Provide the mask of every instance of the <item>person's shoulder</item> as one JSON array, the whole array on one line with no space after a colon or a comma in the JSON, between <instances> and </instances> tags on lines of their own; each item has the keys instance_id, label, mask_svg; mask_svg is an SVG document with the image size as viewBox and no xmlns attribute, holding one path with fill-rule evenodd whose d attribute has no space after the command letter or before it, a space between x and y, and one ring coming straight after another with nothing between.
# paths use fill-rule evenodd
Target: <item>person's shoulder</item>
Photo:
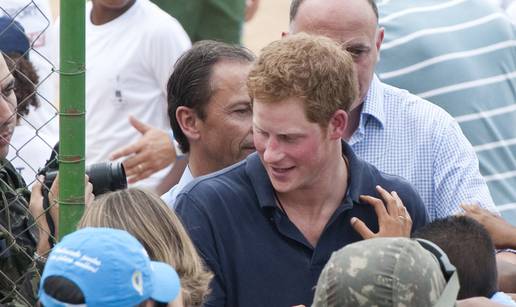
<instances>
[{"instance_id":1,"label":"person's shoulder","mask_svg":"<svg viewBox=\"0 0 516 307\"><path fill-rule=\"evenodd\" d=\"M425 127L429 129L434 129L441 126L449 125L455 122L452 116L442 108L422 98L411 93L407 90L399 88L383 83L384 110L388 118L395 119L411 126Z\"/></svg>"},{"instance_id":2,"label":"person's shoulder","mask_svg":"<svg viewBox=\"0 0 516 307\"><path fill-rule=\"evenodd\" d=\"M30 193L27 188L26 184L23 178L15 168L15 167L7 158L2 158L0 161L0 179L6 182L10 189L14 189L21 193L28 201L28 196Z\"/></svg>"},{"instance_id":3,"label":"person's shoulder","mask_svg":"<svg viewBox=\"0 0 516 307\"><path fill-rule=\"evenodd\" d=\"M237 189L241 189L246 186L250 185L249 179L246 174L245 169L247 161L244 160L235 164L213 173L195 178L182 189L178 196L185 195L191 198L198 198L204 195L216 194L219 196L223 196L229 192L233 192Z\"/></svg>"},{"instance_id":4,"label":"person's shoulder","mask_svg":"<svg viewBox=\"0 0 516 307\"><path fill-rule=\"evenodd\" d=\"M418 195L416 189L409 181L402 177L394 174L389 174L378 170L378 178L379 184L385 188L389 188L390 191L395 191L399 194L405 194L411 196Z\"/></svg>"},{"instance_id":5,"label":"person's shoulder","mask_svg":"<svg viewBox=\"0 0 516 307\"><path fill-rule=\"evenodd\" d=\"M147 26L157 29L180 31L184 31L182 26L175 18L164 11L151 1L144 1L140 0L141 4L141 8L140 13L145 17Z\"/></svg>"},{"instance_id":6,"label":"person's shoulder","mask_svg":"<svg viewBox=\"0 0 516 307\"><path fill-rule=\"evenodd\" d=\"M440 107L434 104L429 101L415 95L406 90L391 86L383 83L384 91L383 90L384 108L387 121L386 126L395 129L399 129L401 125L407 134L409 132L422 136L424 135L438 138L443 132L456 124L455 120L450 114Z\"/></svg>"},{"instance_id":7,"label":"person's shoulder","mask_svg":"<svg viewBox=\"0 0 516 307\"><path fill-rule=\"evenodd\" d=\"M216 221L225 221L234 220L236 217L256 212L254 208L258 208L259 201L257 197L257 193L246 171L247 159L236 164L211 174L205 176L197 177L183 188L178 194L174 204L176 212L185 220L200 215L208 219Z\"/></svg>"},{"instance_id":8,"label":"person's shoulder","mask_svg":"<svg viewBox=\"0 0 516 307\"><path fill-rule=\"evenodd\" d=\"M161 9L155 4L147 0L140 0L139 19L145 20L145 22L138 23L144 28L140 31L145 34L144 38L146 42L146 49L154 58L156 53L163 54L173 55L177 57L186 50L191 47L191 42L187 34L179 22L173 17Z\"/></svg>"},{"instance_id":9,"label":"person's shoulder","mask_svg":"<svg viewBox=\"0 0 516 307\"><path fill-rule=\"evenodd\" d=\"M422 200L417 191L414 185L404 178L400 176L394 174L390 174L382 171L377 168L373 165L363 160L364 166L367 170L368 175L375 179L371 180L375 185L379 185L386 190L390 192L395 191L400 197L404 202L407 201L407 206L411 206L415 205L418 207L424 206Z\"/></svg>"},{"instance_id":10,"label":"person's shoulder","mask_svg":"<svg viewBox=\"0 0 516 307\"><path fill-rule=\"evenodd\" d=\"M413 220L415 229L427 223L428 221L428 211L421 197L414 186L409 181L402 177L380 171L379 172L378 182L384 189L390 192L395 191L400 198L410 214Z\"/></svg>"}]
</instances>

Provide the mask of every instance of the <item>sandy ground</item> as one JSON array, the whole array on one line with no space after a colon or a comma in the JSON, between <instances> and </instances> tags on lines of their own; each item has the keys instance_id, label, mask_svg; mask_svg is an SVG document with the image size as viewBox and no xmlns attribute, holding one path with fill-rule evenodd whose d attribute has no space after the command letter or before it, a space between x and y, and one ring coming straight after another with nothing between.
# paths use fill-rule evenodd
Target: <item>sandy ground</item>
<instances>
[{"instance_id":1,"label":"sandy ground","mask_svg":"<svg viewBox=\"0 0 516 307\"><path fill-rule=\"evenodd\" d=\"M244 45L251 49L256 53L269 43L280 38L281 38L281 33L288 30L288 17L290 2L290 0L260 0L260 5L256 14L252 20L245 25L243 41Z\"/></svg>"}]
</instances>

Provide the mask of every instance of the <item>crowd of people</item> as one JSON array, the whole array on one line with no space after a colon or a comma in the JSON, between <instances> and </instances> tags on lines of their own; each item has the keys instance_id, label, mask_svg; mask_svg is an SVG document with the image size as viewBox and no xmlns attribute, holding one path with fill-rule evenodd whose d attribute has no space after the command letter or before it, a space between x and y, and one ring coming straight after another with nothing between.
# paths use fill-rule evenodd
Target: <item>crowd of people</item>
<instances>
[{"instance_id":1,"label":"crowd of people","mask_svg":"<svg viewBox=\"0 0 516 307\"><path fill-rule=\"evenodd\" d=\"M0 0L0 297L1 306L509 306L516 304L516 222L514 214L516 166L514 118L516 114L516 21L510 17L510 1L466 0L441 1L291 0L288 31L255 54L240 44L242 24L254 16L259 0L204 1L92 0L86 4L86 164L115 160L122 161L130 188L94 195L94 184L85 176L84 212L75 232L59 236L59 178L50 184L36 171L43 167L58 138L54 127L58 105L53 92L39 84L57 81L48 77L49 67L33 61L36 57L53 58L36 47L41 35L29 35L20 13L38 4ZM58 20L57 25L46 43L59 41Z\"/></svg>"}]
</instances>

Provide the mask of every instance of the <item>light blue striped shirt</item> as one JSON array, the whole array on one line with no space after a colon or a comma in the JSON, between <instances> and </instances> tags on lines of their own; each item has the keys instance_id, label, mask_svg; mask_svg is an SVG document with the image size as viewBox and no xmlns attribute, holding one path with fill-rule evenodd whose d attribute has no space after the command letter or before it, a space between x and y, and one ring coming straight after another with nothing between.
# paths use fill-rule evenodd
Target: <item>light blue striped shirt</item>
<instances>
[{"instance_id":1,"label":"light blue striped shirt","mask_svg":"<svg viewBox=\"0 0 516 307\"><path fill-rule=\"evenodd\" d=\"M382 171L401 176L413 184L425 203L431 220L448 216L461 211L459 204L464 203L477 203L490 210L496 211L485 181L479 171L478 160L472 147L453 118L441 108L405 91L383 83L375 76L372 82L364 103L358 128L352 136L349 142L356 154Z\"/></svg>"},{"instance_id":2,"label":"light blue striped shirt","mask_svg":"<svg viewBox=\"0 0 516 307\"><path fill-rule=\"evenodd\" d=\"M377 66L377 74L383 82L405 89L443 108L455 118L466 136L471 143L480 161L480 170L486 181L495 203L499 210L508 221L516 225L516 20L511 21L496 5L491 5L486 0L423 0L419 1L405 0L379 1L380 25L385 28L385 38L381 48L380 62Z\"/></svg>"}]
</instances>

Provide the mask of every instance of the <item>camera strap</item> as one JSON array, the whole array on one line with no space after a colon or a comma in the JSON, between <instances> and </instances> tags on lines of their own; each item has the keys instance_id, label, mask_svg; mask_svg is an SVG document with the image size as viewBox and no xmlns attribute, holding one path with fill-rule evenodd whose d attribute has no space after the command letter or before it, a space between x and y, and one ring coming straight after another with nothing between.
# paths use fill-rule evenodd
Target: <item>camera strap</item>
<instances>
[{"instance_id":1,"label":"camera strap","mask_svg":"<svg viewBox=\"0 0 516 307\"><path fill-rule=\"evenodd\" d=\"M50 214L50 206L48 194L49 194L49 188L51 187L43 187L43 207L45 212L45 216L49 229L50 234L48 240L48 241L50 248L54 247L56 243L56 236L55 225L53 220Z\"/></svg>"},{"instance_id":2,"label":"camera strap","mask_svg":"<svg viewBox=\"0 0 516 307\"><path fill-rule=\"evenodd\" d=\"M56 243L56 234L55 225L53 220L50 214L50 207L49 196L50 186L43 185L42 189L43 199L43 205L45 216L49 229L50 234L49 236L48 243L52 249ZM45 174L48 169L58 169L59 142L57 142L52 151L50 158L46 161L44 169L37 174Z\"/></svg>"}]
</instances>

